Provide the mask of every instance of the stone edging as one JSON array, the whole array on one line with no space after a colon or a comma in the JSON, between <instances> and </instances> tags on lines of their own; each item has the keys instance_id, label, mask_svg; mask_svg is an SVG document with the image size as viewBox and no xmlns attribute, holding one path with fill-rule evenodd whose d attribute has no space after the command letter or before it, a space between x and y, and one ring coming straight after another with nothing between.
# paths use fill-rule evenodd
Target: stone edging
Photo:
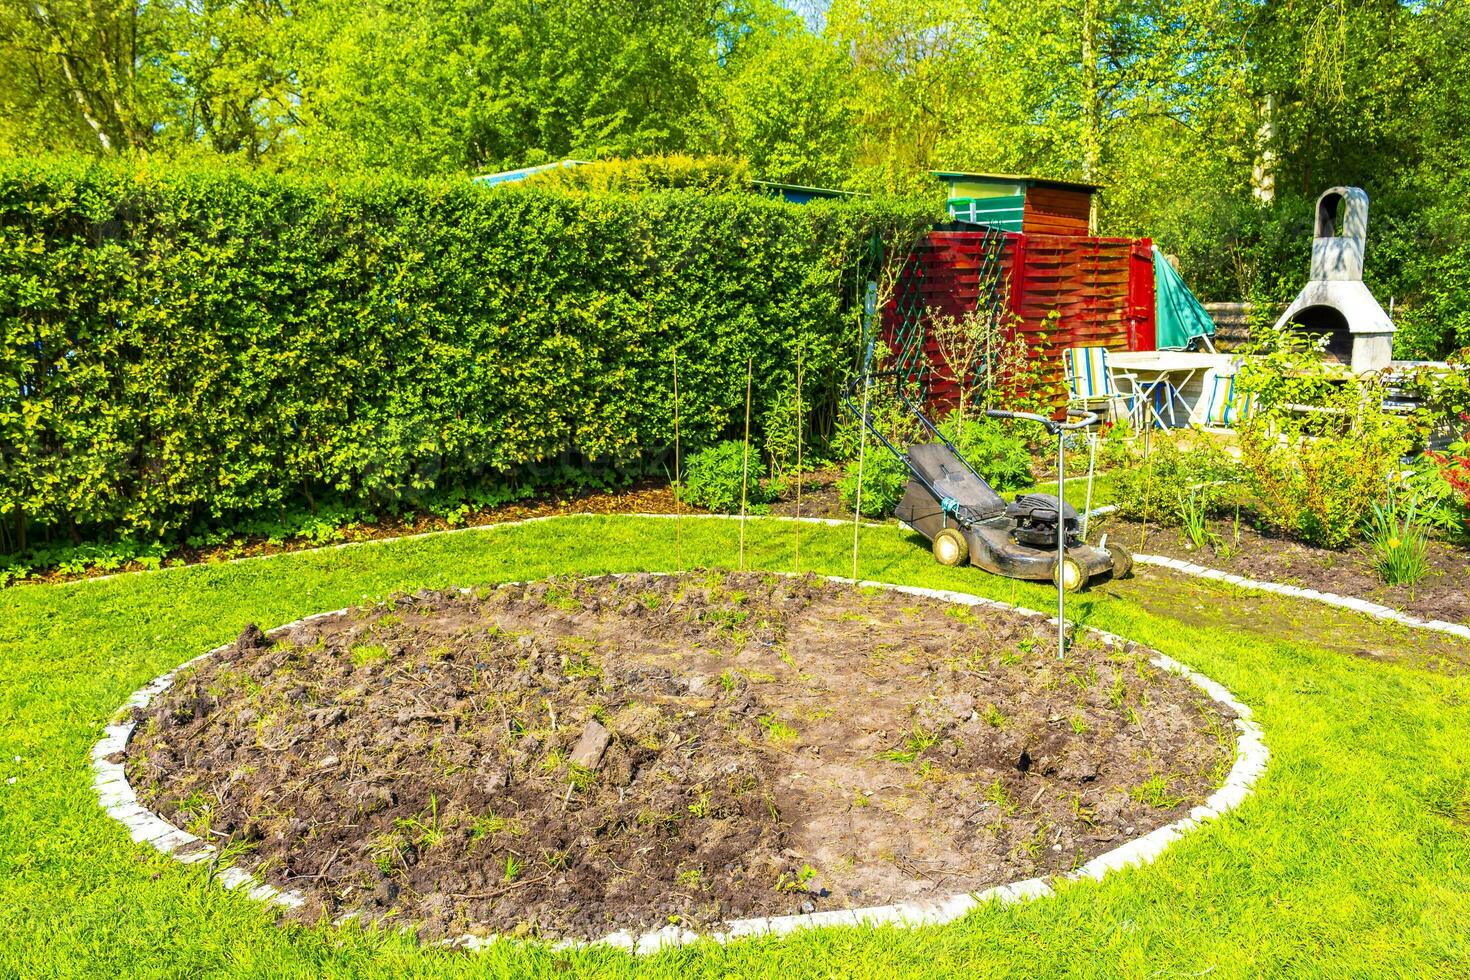
<instances>
[{"instance_id":1,"label":"stone edging","mask_svg":"<svg viewBox=\"0 0 1470 980\"><path fill-rule=\"evenodd\" d=\"M1134 561L1138 564L1167 568L1195 577L1221 582L1248 589L1300 599L1305 599L1362 613L1372 618L1395 623L1413 628L1433 631L1470 639L1470 626L1438 620L1426 620L1403 613L1390 607L1359 598L1330 593L1278 583L1252 579L1165 556L1134 554Z\"/></svg>"},{"instance_id":2,"label":"stone edging","mask_svg":"<svg viewBox=\"0 0 1470 980\"><path fill-rule=\"evenodd\" d=\"M1053 894L1050 880L1039 877L936 900L804 914L730 921L718 933L702 934L673 925L642 934L620 931L589 943L566 941L554 944L562 948L602 943L642 955L708 938L720 943L743 937L782 935L809 928L846 925L931 925L954 921L985 902L1013 903ZM1222 787L1183 818L1104 853L1060 878L1102 880L1108 872L1150 862L1178 837L1240 805L1265 770L1270 754L1250 710L1220 684L1155 651L1152 664L1183 676L1212 699L1231 708L1236 715L1236 760ZM137 724L128 717L168 689L180 672L230 647L226 643L194 658L153 680L129 697L92 751L94 783L102 808L125 826L135 843L145 843L183 863L219 862L219 848L177 827L140 805L121 764L108 758L125 750ZM302 894L268 885L242 869L230 865L213 874L225 888L245 891L251 898L286 909L300 908L307 901ZM1047 618L1045 613L958 592L825 575L829 581L882 588L953 603L1006 610L1030 617ZM451 942L456 947L479 950L503 938L467 935ZM343 609L306 616L269 632L287 629L348 611ZM1132 642L1113 634L1088 628L1108 646L1123 646Z\"/></svg>"}]
</instances>

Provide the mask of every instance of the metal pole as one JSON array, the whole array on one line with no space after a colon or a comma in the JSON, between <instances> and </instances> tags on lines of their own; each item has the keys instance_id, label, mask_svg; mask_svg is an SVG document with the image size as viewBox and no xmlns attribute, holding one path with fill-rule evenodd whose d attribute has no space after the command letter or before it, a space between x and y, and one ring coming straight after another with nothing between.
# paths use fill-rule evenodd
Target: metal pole
<instances>
[{"instance_id":1,"label":"metal pole","mask_svg":"<svg viewBox=\"0 0 1470 980\"><path fill-rule=\"evenodd\" d=\"M1088 478L1085 504L1081 519L1081 534L1084 544L1088 538L1090 523L1090 517L1095 471L1095 461L1097 441L1097 435L1095 431L1090 431L1089 444L1090 448Z\"/></svg>"},{"instance_id":2,"label":"metal pole","mask_svg":"<svg viewBox=\"0 0 1470 980\"><path fill-rule=\"evenodd\" d=\"M1058 525L1056 580L1058 591L1058 660L1064 659L1065 643L1065 597L1066 593L1064 568L1065 550L1065 520L1064 516L1065 500L1064 496L1065 466L1065 430L1059 428L1057 432L1058 436L1058 478L1057 490L1058 512Z\"/></svg>"}]
</instances>

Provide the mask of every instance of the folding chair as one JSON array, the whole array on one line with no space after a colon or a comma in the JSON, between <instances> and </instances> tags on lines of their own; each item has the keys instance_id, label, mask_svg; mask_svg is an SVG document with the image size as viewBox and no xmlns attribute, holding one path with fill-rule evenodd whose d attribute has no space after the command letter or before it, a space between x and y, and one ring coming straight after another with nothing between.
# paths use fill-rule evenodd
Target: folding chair
<instances>
[{"instance_id":1,"label":"folding chair","mask_svg":"<svg viewBox=\"0 0 1470 980\"><path fill-rule=\"evenodd\" d=\"M1236 374L1211 374L1204 415L1204 427L1229 429L1239 422L1251 417L1255 410L1255 395L1238 389Z\"/></svg>"},{"instance_id":2,"label":"folding chair","mask_svg":"<svg viewBox=\"0 0 1470 980\"><path fill-rule=\"evenodd\" d=\"M1108 361L1108 350L1103 347L1066 348L1063 358L1065 374L1069 390L1068 405L1082 408L1105 407L1115 420L1118 416L1117 405L1121 400L1126 406L1126 414L1132 423L1137 405L1137 379L1131 374L1111 371ZM1129 385L1126 391L1118 385L1121 380Z\"/></svg>"}]
</instances>

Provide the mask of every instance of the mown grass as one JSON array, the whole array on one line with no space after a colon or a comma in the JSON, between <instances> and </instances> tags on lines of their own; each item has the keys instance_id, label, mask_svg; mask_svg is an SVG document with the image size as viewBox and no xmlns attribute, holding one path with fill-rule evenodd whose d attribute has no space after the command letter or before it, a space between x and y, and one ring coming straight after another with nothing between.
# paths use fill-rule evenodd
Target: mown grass
<instances>
[{"instance_id":1,"label":"mown grass","mask_svg":"<svg viewBox=\"0 0 1470 980\"><path fill-rule=\"evenodd\" d=\"M251 620L266 627L403 589L474 584L551 574L736 564L736 522L684 519L676 553L674 521L630 518L569 519L57 586L0 591L0 778L0 844L0 976L623 976L1174 976L1464 976L1470 953L1470 680L1350 657L1295 639L1190 625L1144 611L1136 599L1144 590L1197 588L1152 572L1095 590L1073 605L1086 622L1148 643L1220 680L1256 709L1274 758L1258 792L1233 814L1177 842L1156 863L1096 882L1066 886L1051 899L1016 907L985 907L958 923L926 929L837 929L721 947L709 943L640 961L611 950L564 951L507 942L475 956L418 946L406 935L275 925L271 912L210 882L206 868L183 867L133 844L94 802L87 757L102 725L128 694L162 671L237 634ZM1044 588L936 565L916 539L891 526L862 531L863 577L965 590L1046 610L1055 594ZM808 526L800 528L802 567L837 574L850 572L851 529ZM745 530L748 567L790 569L794 525L753 520Z\"/></svg>"}]
</instances>

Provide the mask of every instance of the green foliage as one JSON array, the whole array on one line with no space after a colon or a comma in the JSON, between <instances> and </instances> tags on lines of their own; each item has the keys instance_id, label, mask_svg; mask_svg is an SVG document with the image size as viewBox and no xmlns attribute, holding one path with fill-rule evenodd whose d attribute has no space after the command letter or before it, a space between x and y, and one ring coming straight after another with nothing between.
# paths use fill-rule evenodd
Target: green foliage
<instances>
[{"instance_id":1,"label":"green foliage","mask_svg":"<svg viewBox=\"0 0 1470 980\"><path fill-rule=\"evenodd\" d=\"M820 186L841 186L849 178L854 150L861 134L857 124L857 93L852 62L839 47L799 29L759 38L732 63L725 90L737 143L756 176L766 180Z\"/></svg>"},{"instance_id":2,"label":"green foliage","mask_svg":"<svg viewBox=\"0 0 1470 980\"><path fill-rule=\"evenodd\" d=\"M838 485L841 501L849 508L860 507L862 516L879 517L891 514L902 497L910 475L906 466L875 439L869 439L860 467L857 458L849 462ZM857 495L861 481L861 498Z\"/></svg>"},{"instance_id":3,"label":"green foliage","mask_svg":"<svg viewBox=\"0 0 1470 980\"><path fill-rule=\"evenodd\" d=\"M1202 486L1179 492L1178 504L1182 530L1186 541L1194 548L1199 550L1212 542L1213 535L1208 526L1208 520L1219 491L1213 486Z\"/></svg>"},{"instance_id":4,"label":"green foliage","mask_svg":"<svg viewBox=\"0 0 1470 980\"><path fill-rule=\"evenodd\" d=\"M1390 494L1384 503L1374 501L1367 536L1372 553L1372 564L1385 583L1392 586L1417 584L1429 571L1426 530L1417 522L1417 500L1411 496L1406 505L1395 495Z\"/></svg>"},{"instance_id":5,"label":"green foliage","mask_svg":"<svg viewBox=\"0 0 1470 980\"><path fill-rule=\"evenodd\" d=\"M306 4L140 3L117 0L16 1L0 8L0 155L52 153L245 161L275 168L463 175L553 161L653 154L720 154L748 162L756 177L939 197L930 169L1022 172L1099 182L1109 189L1098 216L1103 235L1147 235L1180 259L1185 277L1203 299L1250 300L1272 310L1298 289L1309 259L1312 200L1328 184L1358 184L1374 195L1368 286L1394 300L1399 356L1438 357L1470 344L1470 106L1460 95L1470 84L1470 6L1458 0L1338 3L1181 0L1162 5L1126 0L834 0L797 5L769 0L473 0L312 0Z\"/></svg>"},{"instance_id":6,"label":"green foliage","mask_svg":"<svg viewBox=\"0 0 1470 980\"><path fill-rule=\"evenodd\" d=\"M937 427L977 472L999 491L1024 488L1033 485L1032 459L1024 440L1013 434L1006 425L988 418L962 418L953 413ZM876 439L869 438L863 462L861 512L864 516L877 517L890 514L902 497L910 476L907 467ZM851 460L838 486L842 501L848 507L857 507L858 471L857 460ZM890 420L884 428L896 448L905 449L917 434Z\"/></svg>"},{"instance_id":7,"label":"green foliage","mask_svg":"<svg viewBox=\"0 0 1470 980\"><path fill-rule=\"evenodd\" d=\"M813 418L813 405L809 393L803 390L799 399L794 375L792 380L774 396L762 421L761 428L764 433L764 446L773 476L781 477L795 472L800 448L802 470L809 470L814 462L810 434Z\"/></svg>"},{"instance_id":8,"label":"green foliage","mask_svg":"<svg viewBox=\"0 0 1470 980\"><path fill-rule=\"evenodd\" d=\"M1289 439L1276 438L1259 422L1240 429L1241 461L1262 516L1275 527L1310 544L1338 549L1357 539L1375 502L1381 501L1410 441L1407 424L1374 408L1363 411L1348 430L1339 435Z\"/></svg>"},{"instance_id":9,"label":"green foliage","mask_svg":"<svg viewBox=\"0 0 1470 980\"><path fill-rule=\"evenodd\" d=\"M1133 442L1134 434L1131 422L1124 417L1110 423L1104 422L1100 428L1096 453L1096 462L1099 469L1108 469L1130 465L1135 459Z\"/></svg>"},{"instance_id":10,"label":"green foliage","mask_svg":"<svg viewBox=\"0 0 1470 980\"><path fill-rule=\"evenodd\" d=\"M1014 433L1011 427L1001 421L987 418L962 418L952 413L939 427L940 431L980 475L998 491L1016 490L1033 485L1032 458L1025 441Z\"/></svg>"},{"instance_id":11,"label":"green foliage","mask_svg":"<svg viewBox=\"0 0 1470 980\"><path fill-rule=\"evenodd\" d=\"M1415 441L1412 420L1383 412L1384 387L1380 378L1355 376L1318 358L1314 345L1297 330L1261 331L1253 349L1259 356L1241 366L1240 384L1258 397L1258 414L1240 428L1241 461L1263 517L1276 528L1311 544L1337 549L1357 539L1374 503L1384 499L1389 479Z\"/></svg>"},{"instance_id":12,"label":"green foliage","mask_svg":"<svg viewBox=\"0 0 1470 980\"><path fill-rule=\"evenodd\" d=\"M663 190L697 190L709 193L733 193L749 190L750 173L745 161L724 157L699 157L672 153L671 155L592 161L573 167L561 167L534 174L525 181L526 185L596 192L645 193Z\"/></svg>"},{"instance_id":13,"label":"green foliage","mask_svg":"<svg viewBox=\"0 0 1470 980\"><path fill-rule=\"evenodd\" d=\"M760 479L764 470L758 452L752 446L746 453L744 444L738 440L726 440L689 457L680 497L689 503L722 513L735 513L740 510L743 490L747 506L761 511L763 505L775 499L775 494L768 483Z\"/></svg>"},{"instance_id":14,"label":"green foliage","mask_svg":"<svg viewBox=\"0 0 1470 980\"><path fill-rule=\"evenodd\" d=\"M1345 367L1326 361L1321 353L1326 337L1313 338L1289 324L1279 329L1265 326L1251 328L1252 341L1242 352L1251 355L1243 360L1238 373L1238 387L1256 397L1255 417L1263 425L1292 436L1339 433L1354 420L1362 405L1382 403L1382 383L1376 379L1352 376Z\"/></svg>"},{"instance_id":15,"label":"green foliage","mask_svg":"<svg viewBox=\"0 0 1470 980\"><path fill-rule=\"evenodd\" d=\"M879 517L891 513L901 498L909 476L908 468L849 413L845 413L832 447L836 454L849 460L838 484L840 499L849 508L861 508L862 516ZM903 449L920 436L921 429L886 382L856 393L859 409L865 408L875 428L895 447ZM877 351L877 360L880 366L887 358L887 350L880 344ZM861 470L861 497L859 501L859 474Z\"/></svg>"},{"instance_id":16,"label":"green foliage","mask_svg":"<svg viewBox=\"0 0 1470 980\"><path fill-rule=\"evenodd\" d=\"M1467 525L1470 515L1465 495L1460 492L1452 477L1462 482L1470 490L1470 480L1465 480L1463 468L1446 454L1426 453L1416 459L1406 477L1406 486L1418 503L1419 518L1424 525L1445 538L1462 541L1470 530ZM1470 450L1470 444L1460 443L1461 451Z\"/></svg>"},{"instance_id":17,"label":"green foliage","mask_svg":"<svg viewBox=\"0 0 1470 980\"><path fill-rule=\"evenodd\" d=\"M679 351L681 442L694 451L732 433L744 413L745 383L732 366L754 358L753 419L761 421L792 377L792 350L802 345L807 394L829 419L850 357L844 299L854 292L869 241L928 221L923 208L870 200L794 207L759 196L667 192L630 197L386 178L319 181L264 175L13 163L0 173L0 552L68 535L128 534L145 543L338 501L348 514L442 506L452 514L481 493L619 479L653 468L673 446L671 359Z\"/></svg>"},{"instance_id":18,"label":"green foliage","mask_svg":"<svg viewBox=\"0 0 1470 980\"><path fill-rule=\"evenodd\" d=\"M1204 439L1186 447L1177 440L1159 436L1154 439L1150 455L1117 474L1114 491L1120 515L1169 527L1200 527L1205 517L1217 513L1226 500L1226 490L1237 477L1233 460L1212 440Z\"/></svg>"},{"instance_id":19,"label":"green foliage","mask_svg":"<svg viewBox=\"0 0 1470 980\"><path fill-rule=\"evenodd\" d=\"M1443 452L1426 452L1417 460L1409 478L1410 484L1420 502L1426 521L1451 538L1464 539L1470 532L1470 433L1452 442Z\"/></svg>"}]
</instances>

